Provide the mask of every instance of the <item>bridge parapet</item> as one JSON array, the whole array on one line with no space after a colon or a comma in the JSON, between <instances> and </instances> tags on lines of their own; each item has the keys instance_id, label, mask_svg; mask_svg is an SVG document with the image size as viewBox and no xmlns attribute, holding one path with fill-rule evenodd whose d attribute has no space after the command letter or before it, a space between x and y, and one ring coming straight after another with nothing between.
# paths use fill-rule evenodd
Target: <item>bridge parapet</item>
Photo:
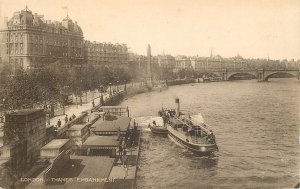
<instances>
[{"instance_id":1,"label":"bridge parapet","mask_svg":"<svg viewBox=\"0 0 300 189\"><path fill-rule=\"evenodd\" d=\"M281 73L293 75L295 77L299 80L300 80L300 70L289 70L283 69L279 69L277 70L262 70L258 73L262 74L260 75L261 77L257 80L260 81L268 81L268 79L272 76L276 74L280 74Z\"/></svg>"},{"instance_id":2,"label":"bridge parapet","mask_svg":"<svg viewBox=\"0 0 300 189\"><path fill-rule=\"evenodd\" d=\"M294 76L300 80L300 70L298 69L218 69L214 70L210 70L210 72L221 77L222 77L223 80L230 80L230 78L237 74L248 74L254 76L259 81L268 81L269 78L274 75L280 73L284 73L289 74Z\"/></svg>"}]
</instances>

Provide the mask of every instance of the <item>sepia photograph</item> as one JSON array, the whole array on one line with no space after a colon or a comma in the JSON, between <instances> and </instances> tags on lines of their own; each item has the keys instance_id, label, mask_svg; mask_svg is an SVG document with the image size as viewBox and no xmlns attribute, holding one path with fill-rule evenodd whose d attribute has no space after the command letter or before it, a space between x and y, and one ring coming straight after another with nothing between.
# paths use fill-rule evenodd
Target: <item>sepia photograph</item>
<instances>
[{"instance_id":1,"label":"sepia photograph","mask_svg":"<svg viewBox=\"0 0 300 189\"><path fill-rule=\"evenodd\" d=\"M300 188L300 0L0 0L0 189L251 189L285 189Z\"/></svg>"}]
</instances>

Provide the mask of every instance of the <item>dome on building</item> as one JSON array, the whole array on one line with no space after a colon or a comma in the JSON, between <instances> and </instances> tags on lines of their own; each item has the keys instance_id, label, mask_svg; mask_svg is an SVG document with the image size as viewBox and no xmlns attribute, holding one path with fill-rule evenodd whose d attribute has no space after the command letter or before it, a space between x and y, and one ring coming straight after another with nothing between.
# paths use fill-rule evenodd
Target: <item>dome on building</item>
<instances>
[{"instance_id":1,"label":"dome on building","mask_svg":"<svg viewBox=\"0 0 300 189\"><path fill-rule=\"evenodd\" d=\"M7 24L10 25L33 25L34 19L34 14L33 16L32 11L29 10L27 6L26 7L26 8L20 11L14 13L13 17L9 20ZM39 20L38 23L39 23L43 21Z\"/></svg>"},{"instance_id":2,"label":"dome on building","mask_svg":"<svg viewBox=\"0 0 300 189\"><path fill-rule=\"evenodd\" d=\"M25 9L21 11L20 16L20 21L21 19L20 23L21 25L25 24L26 25L32 25L33 21L33 16L32 11L29 10L27 6L26 7Z\"/></svg>"}]
</instances>

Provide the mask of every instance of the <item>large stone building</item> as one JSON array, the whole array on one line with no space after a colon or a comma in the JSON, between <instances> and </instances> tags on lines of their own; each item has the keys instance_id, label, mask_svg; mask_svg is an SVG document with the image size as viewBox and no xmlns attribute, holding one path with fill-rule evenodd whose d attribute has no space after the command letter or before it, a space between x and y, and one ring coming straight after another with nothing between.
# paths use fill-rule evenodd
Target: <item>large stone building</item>
<instances>
[{"instance_id":1,"label":"large stone building","mask_svg":"<svg viewBox=\"0 0 300 189\"><path fill-rule=\"evenodd\" d=\"M128 67L129 55L127 46L124 44L118 44L104 43L85 41L85 59L87 64L90 64L96 66L120 67L126 68Z\"/></svg>"},{"instance_id":2,"label":"large stone building","mask_svg":"<svg viewBox=\"0 0 300 189\"><path fill-rule=\"evenodd\" d=\"M5 18L4 25L0 31L0 56L3 63L6 62L12 65L16 69L21 66L26 69L42 67L44 65L56 62L61 64L64 68L77 67L81 67L83 63L84 53L84 48L83 33L79 25L71 20L68 16L61 21L63 22L45 20L43 15L34 14L26 7L25 9L14 13L13 17L10 19Z\"/></svg>"}]
</instances>

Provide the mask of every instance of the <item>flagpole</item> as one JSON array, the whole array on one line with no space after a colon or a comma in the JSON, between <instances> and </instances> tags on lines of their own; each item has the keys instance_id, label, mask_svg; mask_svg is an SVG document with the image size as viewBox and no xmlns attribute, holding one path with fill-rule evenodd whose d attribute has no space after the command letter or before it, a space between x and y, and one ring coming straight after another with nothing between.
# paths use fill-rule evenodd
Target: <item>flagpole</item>
<instances>
[{"instance_id":1,"label":"flagpole","mask_svg":"<svg viewBox=\"0 0 300 189\"><path fill-rule=\"evenodd\" d=\"M67 11L67 18L68 16L68 11L69 13L68 9L69 11L68 6L64 6L61 8Z\"/></svg>"}]
</instances>

